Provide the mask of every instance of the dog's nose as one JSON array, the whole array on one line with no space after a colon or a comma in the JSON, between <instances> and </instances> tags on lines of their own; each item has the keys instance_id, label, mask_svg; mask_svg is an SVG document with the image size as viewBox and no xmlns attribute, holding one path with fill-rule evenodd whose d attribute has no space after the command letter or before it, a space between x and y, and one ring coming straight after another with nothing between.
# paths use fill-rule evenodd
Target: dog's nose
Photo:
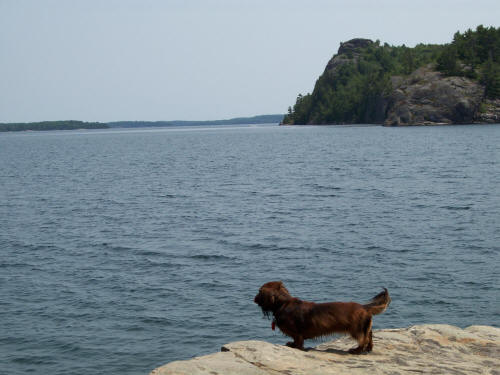
<instances>
[{"instance_id":1,"label":"dog's nose","mask_svg":"<svg viewBox=\"0 0 500 375\"><path fill-rule=\"evenodd\" d=\"M257 294L254 299L254 303L258 304L259 302L258 303L259 298L259 294Z\"/></svg>"}]
</instances>

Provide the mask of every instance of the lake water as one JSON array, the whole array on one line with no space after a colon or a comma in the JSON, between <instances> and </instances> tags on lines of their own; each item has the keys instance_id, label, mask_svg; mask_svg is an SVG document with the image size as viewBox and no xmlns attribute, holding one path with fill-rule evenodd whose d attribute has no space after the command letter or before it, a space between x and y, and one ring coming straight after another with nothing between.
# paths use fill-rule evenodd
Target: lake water
<instances>
[{"instance_id":1,"label":"lake water","mask_svg":"<svg viewBox=\"0 0 500 375\"><path fill-rule=\"evenodd\" d=\"M401 327L424 323L446 323L464 327L477 324L500 326L500 125L394 128L370 126L302 127L248 126L16 133L0 134L0 373L12 375L33 372L44 374L145 374L165 362L218 351L228 341L255 339L281 344L287 341L263 316L252 300L261 284L271 280L283 280L292 294L313 301L366 301L387 286L393 301L387 312L374 318L374 328Z\"/></svg>"}]
</instances>

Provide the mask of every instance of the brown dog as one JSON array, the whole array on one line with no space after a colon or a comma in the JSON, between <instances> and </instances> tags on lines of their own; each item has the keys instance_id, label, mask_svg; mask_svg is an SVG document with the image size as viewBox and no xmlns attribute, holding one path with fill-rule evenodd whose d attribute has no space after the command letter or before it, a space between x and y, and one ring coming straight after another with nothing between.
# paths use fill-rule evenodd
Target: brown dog
<instances>
[{"instance_id":1,"label":"brown dog","mask_svg":"<svg viewBox=\"0 0 500 375\"><path fill-rule=\"evenodd\" d=\"M259 293L255 297L254 302L259 305L266 316L273 314L273 330L275 323L285 335L293 338L294 342L288 342L286 346L303 349L304 340L339 333L350 334L358 343L358 347L350 349L349 353L356 354L371 351L373 347L372 336L372 316L382 313L390 303L391 299L386 288L372 299L368 304L363 305L353 302L340 302L320 303L308 302L292 297L281 281L273 281L265 284L259 289Z\"/></svg>"}]
</instances>

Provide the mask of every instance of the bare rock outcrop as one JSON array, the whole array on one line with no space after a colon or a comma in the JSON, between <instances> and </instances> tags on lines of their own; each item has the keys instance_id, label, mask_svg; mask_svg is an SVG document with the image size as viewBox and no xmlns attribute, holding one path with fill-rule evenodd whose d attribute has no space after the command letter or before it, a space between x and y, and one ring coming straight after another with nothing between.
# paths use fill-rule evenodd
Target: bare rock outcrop
<instances>
[{"instance_id":1,"label":"bare rock outcrop","mask_svg":"<svg viewBox=\"0 0 500 375\"><path fill-rule=\"evenodd\" d=\"M341 44L336 55L335 55L330 59L325 68L325 73L327 72L330 74L335 74L338 68L344 64L353 63L357 62L361 53L363 49L370 46L375 43L369 39L355 38Z\"/></svg>"},{"instance_id":2,"label":"bare rock outcrop","mask_svg":"<svg viewBox=\"0 0 500 375\"><path fill-rule=\"evenodd\" d=\"M480 123L500 123L500 99L485 99L481 105L476 117L476 121Z\"/></svg>"},{"instance_id":3,"label":"bare rock outcrop","mask_svg":"<svg viewBox=\"0 0 500 375\"><path fill-rule=\"evenodd\" d=\"M500 375L500 328L485 326L473 326L463 329L447 325L421 325L403 329L387 329L374 331L374 351L365 355L351 355L346 352L354 343L347 337L321 344L303 351L259 341L244 341L231 343L223 346L220 353L194 358L190 360L173 362L153 370L150 375L227 375L231 374L248 375L297 375L334 374L338 375L375 374L408 374L412 373L429 374L477 374Z\"/></svg>"},{"instance_id":4,"label":"bare rock outcrop","mask_svg":"<svg viewBox=\"0 0 500 375\"><path fill-rule=\"evenodd\" d=\"M484 87L473 80L463 77L447 77L428 66L420 68L404 79L397 77L392 77L393 91L388 98L388 110L384 124L389 126L398 125L421 125L475 123L484 95Z\"/></svg>"}]
</instances>

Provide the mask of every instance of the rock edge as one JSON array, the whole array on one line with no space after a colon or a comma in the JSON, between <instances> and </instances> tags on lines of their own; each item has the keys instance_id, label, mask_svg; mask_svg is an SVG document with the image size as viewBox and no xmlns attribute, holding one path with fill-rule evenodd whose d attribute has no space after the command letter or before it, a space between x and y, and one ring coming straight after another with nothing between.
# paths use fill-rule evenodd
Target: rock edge
<instances>
[{"instance_id":1,"label":"rock edge","mask_svg":"<svg viewBox=\"0 0 500 375\"><path fill-rule=\"evenodd\" d=\"M171 362L152 371L150 375L227 375L231 374L248 375L275 375L284 374L289 375L342 374L458 374L477 374L500 375L500 328L488 326L473 326L463 329L448 325L428 324L399 329L387 329L374 331L374 351L364 355L351 355L346 351L355 344L348 336L301 351L283 346L260 341L242 341L226 344L221 348L221 352L187 360Z\"/></svg>"}]
</instances>

